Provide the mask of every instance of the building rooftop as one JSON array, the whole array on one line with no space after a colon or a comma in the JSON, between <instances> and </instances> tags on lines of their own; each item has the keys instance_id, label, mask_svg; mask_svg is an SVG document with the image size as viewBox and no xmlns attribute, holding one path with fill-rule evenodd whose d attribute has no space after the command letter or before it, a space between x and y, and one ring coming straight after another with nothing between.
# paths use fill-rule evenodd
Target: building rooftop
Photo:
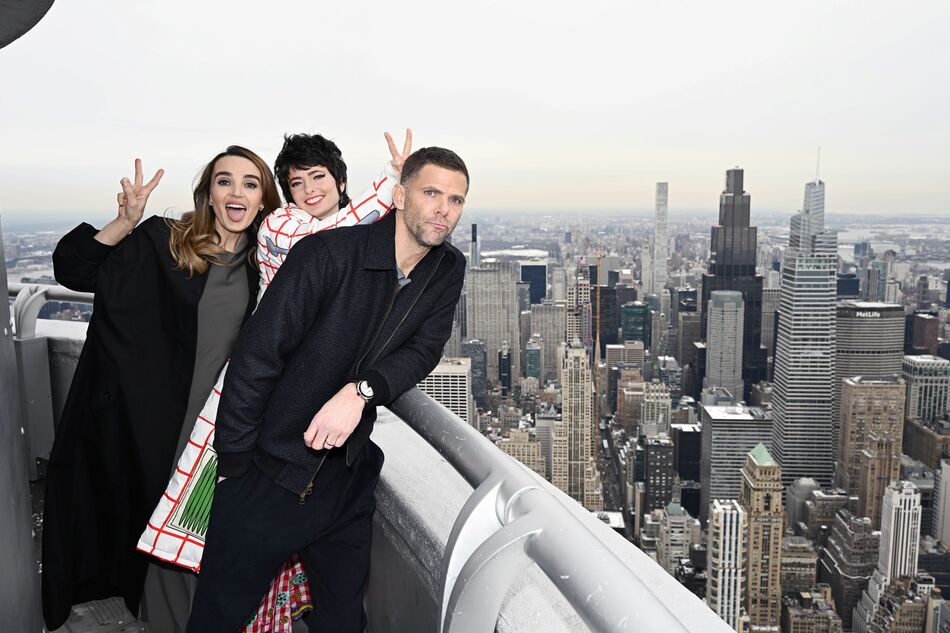
<instances>
[{"instance_id":1,"label":"building rooftop","mask_svg":"<svg viewBox=\"0 0 950 633\"><path fill-rule=\"evenodd\" d=\"M760 442L757 446L750 451L749 455L754 459L757 464L764 466L777 466L777 464L774 460L766 447Z\"/></svg>"},{"instance_id":2,"label":"building rooftop","mask_svg":"<svg viewBox=\"0 0 950 633\"><path fill-rule=\"evenodd\" d=\"M613 529L620 530L624 529L625 525L622 512L610 511L596 511L591 513L594 516L599 520Z\"/></svg>"},{"instance_id":3,"label":"building rooftop","mask_svg":"<svg viewBox=\"0 0 950 633\"><path fill-rule=\"evenodd\" d=\"M668 515L675 516L682 516L687 514L680 504L676 502L670 502L666 507L666 511Z\"/></svg>"},{"instance_id":4,"label":"building rooftop","mask_svg":"<svg viewBox=\"0 0 950 633\"><path fill-rule=\"evenodd\" d=\"M901 305L882 302L876 302L852 300L838 301L838 307L852 307L859 310L898 310L903 311L903 307Z\"/></svg>"},{"instance_id":5,"label":"building rooftop","mask_svg":"<svg viewBox=\"0 0 950 633\"><path fill-rule=\"evenodd\" d=\"M740 405L730 405L726 406L716 405L702 405L703 409L708 412L710 418L718 420L733 420L762 421L770 418L770 414L759 407L751 407Z\"/></svg>"},{"instance_id":6,"label":"building rooftop","mask_svg":"<svg viewBox=\"0 0 950 633\"><path fill-rule=\"evenodd\" d=\"M904 383L904 379L898 374L885 374L887 375L869 376L855 376L847 378L843 381L850 384L861 385L874 385L878 384L883 385L898 385Z\"/></svg>"}]
</instances>

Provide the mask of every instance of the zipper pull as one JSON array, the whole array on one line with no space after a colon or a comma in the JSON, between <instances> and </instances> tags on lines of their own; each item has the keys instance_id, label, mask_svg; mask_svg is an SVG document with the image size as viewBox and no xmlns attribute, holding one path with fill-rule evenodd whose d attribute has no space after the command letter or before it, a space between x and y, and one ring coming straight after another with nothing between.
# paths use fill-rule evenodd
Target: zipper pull
<instances>
[{"instance_id":1,"label":"zipper pull","mask_svg":"<svg viewBox=\"0 0 950 633\"><path fill-rule=\"evenodd\" d=\"M299 496L299 502L298 500L299 505L304 505L306 500L307 496L311 495L313 488L313 481L311 480L307 485L305 489Z\"/></svg>"}]
</instances>

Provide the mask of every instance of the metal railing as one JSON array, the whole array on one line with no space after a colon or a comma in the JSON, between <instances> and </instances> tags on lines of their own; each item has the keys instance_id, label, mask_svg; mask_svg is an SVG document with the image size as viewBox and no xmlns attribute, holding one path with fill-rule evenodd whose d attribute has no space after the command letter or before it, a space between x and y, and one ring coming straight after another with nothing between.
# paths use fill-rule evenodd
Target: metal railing
<instances>
[{"instance_id":1,"label":"metal railing","mask_svg":"<svg viewBox=\"0 0 950 633\"><path fill-rule=\"evenodd\" d=\"M442 633L479 633L492 630L504 597L513 581L527 567L536 563L593 631L640 631L687 632L691 630L680 614L658 601L654 588L647 585L574 514L567 509L538 479L476 430L419 390L413 388L394 402L390 409L431 444L475 489L455 523L442 561ZM704 632L726 626L709 610ZM696 607L706 609L697 600Z\"/></svg>"},{"instance_id":2,"label":"metal railing","mask_svg":"<svg viewBox=\"0 0 950 633\"><path fill-rule=\"evenodd\" d=\"M728 626L676 581L664 588L647 582L585 523L597 521L589 515L572 512L564 503L575 504L571 499L559 499L550 487L474 429L429 396L414 388L397 399L389 408L445 458L475 490L461 510L445 548L440 584L441 621L438 629L443 633L481 633L494 630L505 596L521 572L535 563L591 630L678 633L728 631ZM61 287L30 284L10 284L9 295L15 298L13 313L18 338L35 335L36 319L46 300L91 303L94 295L71 291ZM656 565L644 557L644 565Z\"/></svg>"},{"instance_id":3,"label":"metal railing","mask_svg":"<svg viewBox=\"0 0 950 633\"><path fill-rule=\"evenodd\" d=\"M47 301L59 301L75 303L92 304L94 299L94 294L74 291L57 285L11 283L8 288L9 296L15 300L11 307L16 337L22 339L28 339L35 336L36 323L40 310Z\"/></svg>"}]
</instances>

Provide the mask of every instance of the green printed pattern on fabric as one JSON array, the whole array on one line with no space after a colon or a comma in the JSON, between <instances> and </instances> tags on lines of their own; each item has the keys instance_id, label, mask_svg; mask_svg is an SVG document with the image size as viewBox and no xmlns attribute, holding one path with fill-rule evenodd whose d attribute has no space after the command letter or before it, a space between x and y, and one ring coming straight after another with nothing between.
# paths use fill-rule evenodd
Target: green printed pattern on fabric
<instances>
[{"instance_id":1,"label":"green printed pattern on fabric","mask_svg":"<svg viewBox=\"0 0 950 633\"><path fill-rule=\"evenodd\" d=\"M191 490L186 503L176 522L181 529L195 534L204 537L207 532L212 501L217 478L217 459L212 451L209 459L203 461L200 474Z\"/></svg>"}]
</instances>

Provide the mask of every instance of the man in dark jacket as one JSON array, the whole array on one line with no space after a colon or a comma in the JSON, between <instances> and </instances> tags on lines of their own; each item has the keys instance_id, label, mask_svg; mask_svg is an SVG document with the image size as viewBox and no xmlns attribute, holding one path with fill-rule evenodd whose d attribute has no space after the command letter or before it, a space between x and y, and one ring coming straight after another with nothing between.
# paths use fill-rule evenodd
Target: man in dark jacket
<instances>
[{"instance_id":1,"label":"man in dark jacket","mask_svg":"<svg viewBox=\"0 0 950 633\"><path fill-rule=\"evenodd\" d=\"M375 488L384 455L369 438L377 405L385 405L426 377L437 364L449 334L464 275L465 257L445 241L460 219L469 183L466 165L453 151L435 147L419 149L405 161L401 182L392 192L396 211L373 225L342 228L307 237L293 248L235 346L220 402L215 441L219 475L189 632L237 631L258 604L279 565L299 551L311 580L315 609L308 623L310 631L363 631L363 587L368 570Z\"/></svg>"}]
</instances>

